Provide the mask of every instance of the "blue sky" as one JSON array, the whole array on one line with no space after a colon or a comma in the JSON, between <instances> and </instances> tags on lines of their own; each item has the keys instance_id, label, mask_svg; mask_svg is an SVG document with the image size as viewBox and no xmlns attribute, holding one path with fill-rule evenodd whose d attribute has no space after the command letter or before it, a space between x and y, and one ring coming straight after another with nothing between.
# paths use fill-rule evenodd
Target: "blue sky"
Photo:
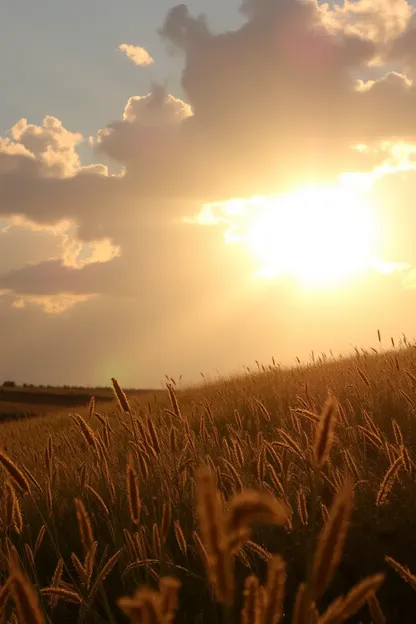
<instances>
[{"instance_id":1,"label":"blue sky","mask_svg":"<svg viewBox=\"0 0 416 624\"><path fill-rule=\"evenodd\" d=\"M182 62L181 56L171 57L157 32L163 23L168 9L176 3L172 0L143 1L133 0L36 0L3 0L0 4L0 75L3 80L0 113L0 137L21 117L26 117L30 123L40 123L45 114L59 117L68 129L79 131L86 136L94 133L110 121L120 117L128 97L147 93L152 80L167 83L170 92L181 96L180 81ZM186 4L195 13L205 12L214 30L234 29L241 21L238 0L214 0L210 1L192 0ZM145 47L156 61L152 66L146 68L134 66L117 48L122 42Z\"/></svg>"},{"instance_id":2,"label":"blue sky","mask_svg":"<svg viewBox=\"0 0 416 624\"><path fill-rule=\"evenodd\" d=\"M36 0L3 0L0 4L0 74L2 81L0 116L0 135L4 134L20 117L27 117L29 122L40 123L45 114L53 115L61 119L66 127L77 130L86 136L93 133L113 119L119 118L128 96L148 93L151 80L167 82L169 91L181 97L180 78L182 64L180 55L172 59L157 32L170 8L176 4L173 0L141 1L133 0ZM186 4L193 14L205 13L213 31L223 31L236 28L242 21L239 0L188 0ZM149 50L156 62L148 68L135 67L117 48L122 42L144 47ZM409 0L409 4L416 6L416 0Z\"/></svg>"},{"instance_id":3,"label":"blue sky","mask_svg":"<svg viewBox=\"0 0 416 624\"><path fill-rule=\"evenodd\" d=\"M39 124L45 115L57 116L69 130L81 132L86 139L112 120L119 119L128 98L133 95L142 95L149 92L152 81L166 83L169 91L178 97L184 97L180 84L183 57L170 55L166 45L157 32L163 23L168 10L177 3L172 0L142 1L132 0L36 0L3 0L0 4L0 75L3 79L0 113L0 136L4 135L17 120L24 117L31 123ZM212 31L217 32L236 29L242 22L239 0L189 0L186 4L194 15L205 13ZM122 42L146 48L155 61L150 67L137 67L117 49ZM93 158L87 146L82 144L80 151L84 163ZM416 0L408 2L416 7Z\"/></svg>"}]
</instances>

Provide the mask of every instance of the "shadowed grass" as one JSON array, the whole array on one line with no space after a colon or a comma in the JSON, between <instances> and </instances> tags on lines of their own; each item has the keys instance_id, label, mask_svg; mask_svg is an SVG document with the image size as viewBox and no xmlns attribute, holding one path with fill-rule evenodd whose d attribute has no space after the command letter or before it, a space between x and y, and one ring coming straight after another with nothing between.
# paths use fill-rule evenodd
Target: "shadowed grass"
<instances>
[{"instance_id":1,"label":"shadowed grass","mask_svg":"<svg viewBox=\"0 0 416 624\"><path fill-rule=\"evenodd\" d=\"M9 573L8 553L15 548L23 575L38 591L41 608L53 622L95 622L124 621L117 602L122 596L133 596L138 585L145 583L154 590L141 590L140 599L148 609L162 609L163 591L156 591L160 577L175 577L181 584L176 622L224 622L224 609L216 605L206 574L229 574L228 545L218 537L216 548L205 543L208 528L201 530L195 510L195 470L204 464L214 476L220 504L233 517L232 554L234 564L233 609L226 616L240 622L241 609L247 615L261 609L269 563L276 552L287 562L283 620L289 622L297 594L298 616L304 610L323 613L332 601L368 577L372 579L349 598L357 602L380 583L379 572L388 574L371 609L381 608L388 621L405 621L416 605L416 595L385 562L386 556L416 571L414 527L416 519L415 449L416 349L409 344L393 352L374 354L359 352L354 357L335 361L317 360L312 364L285 371L274 365L193 388L178 390L173 383L166 392L129 400L129 410L113 405L82 411L82 420L61 414L1 424L1 450L10 458L31 494L16 493L23 518L20 534L11 520L14 510L0 509L0 582L5 583ZM306 581L305 560L313 552L324 525L335 517L330 507L348 477L355 500L341 560L336 556L328 573L324 553L339 552L321 543L321 558L312 570L312 585L298 591L299 583ZM234 519L238 517L269 521L277 512L270 499L275 496L289 513L282 526L250 526ZM84 509L92 528L87 549L81 543L74 498L79 512ZM367 607L348 621L371 622ZM61 558L63 565L54 592L54 574ZM126 614L136 607L126 599L121 603ZM335 419L333 405L325 402L335 396L338 407ZM6 484L2 481L0 492L4 501ZM230 529L225 518L221 534ZM9 616L13 605L9 600L6 607ZM265 605L268 621L275 621ZM36 547L40 530L44 535Z\"/></svg>"}]
</instances>

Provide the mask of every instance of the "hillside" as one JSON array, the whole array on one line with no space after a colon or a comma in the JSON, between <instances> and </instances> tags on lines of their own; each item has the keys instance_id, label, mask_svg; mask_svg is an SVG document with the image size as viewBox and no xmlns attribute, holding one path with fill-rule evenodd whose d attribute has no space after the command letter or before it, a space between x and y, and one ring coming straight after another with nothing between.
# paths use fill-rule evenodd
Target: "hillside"
<instances>
[{"instance_id":1,"label":"hillside","mask_svg":"<svg viewBox=\"0 0 416 624\"><path fill-rule=\"evenodd\" d=\"M0 386L0 420L13 419L27 417L42 416L66 410L71 411L87 407L92 396L98 405L105 405L114 402L114 394L111 388L81 388L59 387L15 386L14 387ZM127 392L129 397L135 397L149 393L151 391L143 389L144 390L131 390Z\"/></svg>"},{"instance_id":2,"label":"hillside","mask_svg":"<svg viewBox=\"0 0 416 624\"><path fill-rule=\"evenodd\" d=\"M322 615L329 603L368 576L383 572L386 576L373 578L374 586L347 621L379 624L374 618L375 604L383 610L388 622L411 622L416 604L416 593L385 563L387 555L416 573L416 471L416 347L406 342L396 349L383 353L357 351L353 357L340 360L320 360L285 371L274 365L192 388L130 398L130 413L106 403L75 421L63 413L1 424L2 448L21 470L31 492L23 496L15 482L16 500L22 515L3 509L1 518L3 551L12 542L20 555L21 565L33 586L41 589L41 605L53 622L125 622L116 601L144 583L156 587L161 576L174 576L181 582L177 623L262 622L241 612L246 582L245 608L250 595L259 605L262 594L251 575L264 582L272 553L279 553L286 562L285 622L290 622L299 584L307 577L315 540L324 525L331 527L334 499L346 501L349 495L343 481L350 479L355 500L344 546L340 531L337 538L344 555L332 571L333 577L314 606ZM250 487L278 499L285 510L286 520L279 522L270 514L265 518L283 526L254 526L251 532L240 534L228 564L234 567L233 609L217 607L208 583L204 563L208 564L216 598L221 600L221 593L212 574L220 572L218 556L210 555L203 513L214 486L194 473L201 464L210 467L228 511L228 500ZM319 418L329 393L337 400L328 430L335 429L322 469L316 469L316 441L319 436ZM97 543L85 559L85 525ZM211 523L220 523L221 511L214 494ZM51 585L73 593L65 597L63 590L51 604ZM144 598L155 601L155 594L141 594L135 608L142 611ZM10 500L10 485L1 484L3 499ZM316 617L310 622L344 621ZM232 501L231 507L246 501L243 496ZM195 512L195 495L199 496L199 517ZM86 518L79 505L74 499L84 501ZM372 617L364 603L371 598ZM81 540L77 524L76 505L81 529ZM120 603L128 613L130 602ZM379 604L371 597L376 588ZM294 622L307 622L297 614ZM228 572L222 583L231 583ZM2 576L8 575L3 561ZM200 499L205 486L206 498Z\"/></svg>"}]
</instances>

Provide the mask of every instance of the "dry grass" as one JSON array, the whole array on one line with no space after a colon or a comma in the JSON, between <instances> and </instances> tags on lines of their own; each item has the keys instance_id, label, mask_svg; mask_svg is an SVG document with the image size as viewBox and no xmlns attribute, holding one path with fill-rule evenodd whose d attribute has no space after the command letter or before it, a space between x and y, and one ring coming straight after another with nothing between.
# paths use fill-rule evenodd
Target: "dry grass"
<instances>
[{"instance_id":1,"label":"dry grass","mask_svg":"<svg viewBox=\"0 0 416 624\"><path fill-rule=\"evenodd\" d=\"M166 394L133 399L113 380L118 405L103 410L92 401L83 413L29 419L1 425L0 463L3 474L0 491L0 621L111 623L125 621L152 622L277 624L282 621L303 624L341 622L409 622L416 606L416 578L409 569L416 570L414 526L416 518L415 454L416 348L404 343L393 352L372 355L357 350L356 357L337 361L320 358L310 365L284 371L275 365L248 370L247 374L180 391L171 378Z\"/></svg>"}]
</instances>

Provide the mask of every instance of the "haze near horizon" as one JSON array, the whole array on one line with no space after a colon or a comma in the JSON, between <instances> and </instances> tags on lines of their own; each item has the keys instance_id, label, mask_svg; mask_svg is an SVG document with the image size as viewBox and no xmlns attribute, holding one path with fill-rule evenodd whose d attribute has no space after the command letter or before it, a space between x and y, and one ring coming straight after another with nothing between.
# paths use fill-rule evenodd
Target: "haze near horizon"
<instances>
[{"instance_id":1,"label":"haze near horizon","mask_svg":"<svg viewBox=\"0 0 416 624\"><path fill-rule=\"evenodd\" d=\"M4 85L0 115L0 378L38 384L105 385L114 374L127 387L157 387L166 373L190 383L201 377L199 372L229 374L256 360L268 364L272 357L286 365L313 352L349 353L354 346L374 345L378 328L384 338L415 335L416 271L416 216L413 203L416 192L416 30L415 3L399 0L364 0L322 3L312 0L248 0L226 3L197 0L176 6L163 0L154 7L125 0L57 3L7 0L0 10L0 36L4 49L0 64Z\"/></svg>"}]
</instances>

